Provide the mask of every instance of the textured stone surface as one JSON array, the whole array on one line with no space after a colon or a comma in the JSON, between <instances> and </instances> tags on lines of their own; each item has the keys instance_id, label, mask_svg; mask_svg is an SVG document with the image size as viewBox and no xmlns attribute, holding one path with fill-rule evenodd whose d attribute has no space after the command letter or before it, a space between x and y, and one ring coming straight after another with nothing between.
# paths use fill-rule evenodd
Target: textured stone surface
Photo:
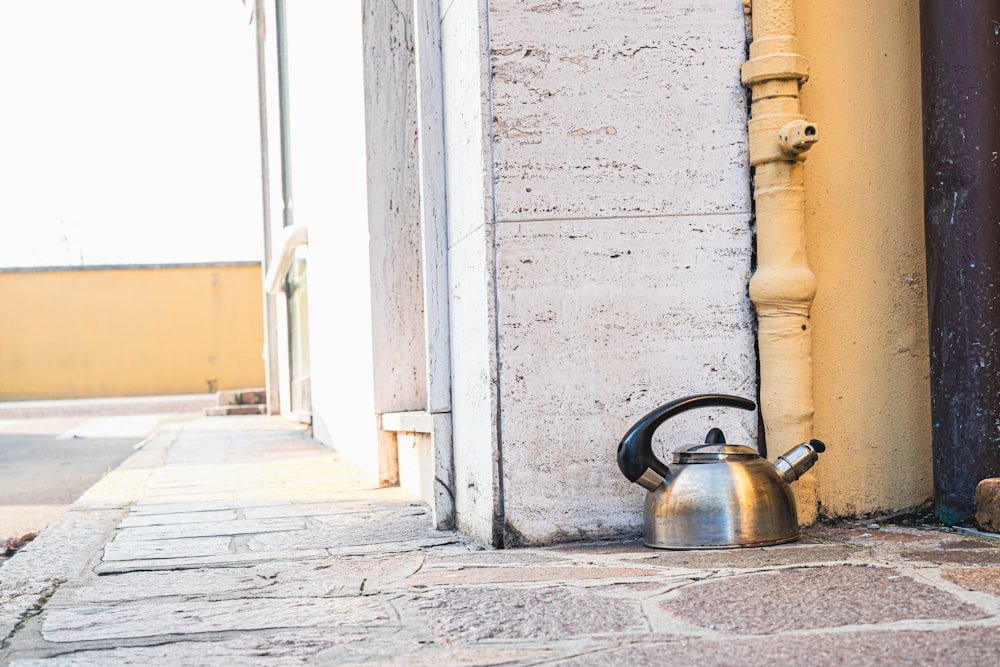
<instances>
[{"instance_id":1,"label":"textured stone surface","mask_svg":"<svg viewBox=\"0 0 1000 667\"><path fill-rule=\"evenodd\" d=\"M1000 534L1000 478L993 477L982 480L977 484L974 503L975 511L975 520L981 530Z\"/></svg>"},{"instance_id":2,"label":"textured stone surface","mask_svg":"<svg viewBox=\"0 0 1000 667\"><path fill-rule=\"evenodd\" d=\"M531 3L503 1L442 3L442 44L450 249L451 317L463 334L452 338L456 518L460 529L482 542L512 545L614 533L637 526L642 497L631 493L609 454L629 422L667 399L705 389L752 394L755 374L750 307L745 294L751 255L745 97L737 69L744 58L745 28L742 4L734 0L718 3ZM733 419L735 439L746 440L756 427L752 415ZM574 475L562 474L562 456L573 451ZM683 426L680 433L710 428L703 414L698 427ZM504 480L497 478L499 449L503 449ZM537 484L539 477L559 483Z\"/></svg>"},{"instance_id":3,"label":"textured stone surface","mask_svg":"<svg viewBox=\"0 0 1000 667\"><path fill-rule=\"evenodd\" d=\"M648 3L643 1L549 3L503 0L489 3L494 143L497 155L496 176L497 217L500 221L555 218L679 214L748 210L745 101L737 70L744 59L745 30L742 8L737 1Z\"/></svg>"},{"instance_id":4,"label":"textured stone surface","mask_svg":"<svg viewBox=\"0 0 1000 667\"><path fill-rule=\"evenodd\" d=\"M800 564L818 562L836 562L865 556L870 553L868 549L838 545L808 546L783 545L782 546L753 549L722 550L712 551L659 551L652 555L641 557L637 562L673 567L706 568L748 568Z\"/></svg>"},{"instance_id":5,"label":"textured stone surface","mask_svg":"<svg viewBox=\"0 0 1000 667\"><path fill-rule=\"evenodd\" d=\"M255 551L294 548L333 548L426 539L434 540L443 538L441 533L430 526L430 516L425 515L409 520L398 519L394 521L376 522L367 522L347 525L315 526L306 530L282 533L270 533L254 535L249 541L249 548ZM382 525L382 530L372 530L372 526Z\"/></svg>"},{"instance_id":6,"label":"textured stone surface","mask_svg":"<svg viewBox=\"0 0 1000 667\"><path fill-rule=\"evenodd\" d=\"M70 511L94 521L79 523L74 531L45 533L35 542L54 553L53 572L65 573L57 580L41 579L21 553L0 570L0 591L32 581L40 585L13 601L38 614L22 622L18 613L10 616L20 629L0 645L0 664L31 665L382 664L400 666L522 664L612 665L627 664L758 665L762 664L861 665L993 665L1000 648L999 567L941 567L927 560L908 561L903 554L915 551L988 557L997 551L993 542L941 530L870 529L846 524L809 531L814 539L770 548L680 552L652 550L631 539L595 541L519 550L477 551L446 531L431 538L380 541L428 527L432 519L419 508L398 505L399 494L358 491L355 501L298 502L311 489L324 489L340 500L356 484L346 470L333 470L334 484L289 462L336 458L330 451L303 452L302 443L286 442L288 460L277 443L254 446L255 432L237 430L177 441L173 453L153 475L160 489L185 487L183 471L198 460L190 491L203 485L223 491L278 475L286 495L262 505L253 497L228 510L243 518L250 507L281 514L221 522L251 522L266 532L275 520L302 519L310 529L287 532L306 542L305 534L316 530L322 543L341 530L337 547L246 551L254 538L274 540L282 533L233 535L225 555L97 562L101 542L112 537L111 522L124 511ZM176 533L176 512L131 517L170 517L167 524L141 527ZM192 512L192 529L218 521L198 521L202 512ZM133 545L186 540L175 536L167 540L132 540ZM119 539L138 529L121 529Z\"/></svg>"},{"instance_id":7,"label":"textured stone surface","mask_svg":"<svg viewBox=\"0 0 1000 667\"><path fill-rule=\"evenodd\" d=\"M365 54L368 223L371 236L370 255L374 376L380 380L374 384L376 413L422 409L426 404L426 377L421 246L420 239L416 77L413 29L413 6L387 0L366 0L363 25Z\"/></svg>"},{"instance_id":8,"label":"textured stone surface","mask_svg":"<svg viewBox=\"0 0 1000 667\"><path fill-rule=\"evenodd\" d=\"M484 647L447 646L449 647L421 646L414 652L403 655L380 656L376 664L386 667L440 667L445 664L451 667L474 667L500 665L538 664L538 662L558 659L564 652L560 650L532 648L506 648L493 645ZM342 667L366 667L374 663L368 661L342 663Z\"/></svg>"},{"instance_id":9,"label":"textured stone surface","mask_svg":"<svg viewBox=\"0 0 1000 667\"><path fill-rule=\"evenodd\" d=\"M584 635L605 634L627 631L645 631L650 629L640 608L636 603L589 594L571 592L561 588L547 587L537 589L459 588L429 593L413 599L413 603L427 615L431 633L445 644L493 639L519 639L552 640Z\"/></svg>"},{"instance_id":10,"label":"textured stone surface","mask_svg":"<svg viewBox=\"0 0 1000 667\"><path fill-rule=\"evenodd\" d=\"M871 567L834 566L826 568L799 569L706 581L683 588L674 599L661 603L664 609L693 624L726 632L744 634L770 634L776 632L921 619L975 620L987 616L984 612L944 592L914 580L897 571ZM853 592L848 599L844 594L845 589Z\"/></svg>"},{"instance_id":11,"label":"textured stone surface","mask_svg":"<svg viewBox=\"0 0 1000 667\"><path fill-rule=\"evenodd\" d=\"M670 664L715 667L758 667L762 665L808 665L818 667L850 665L854 667L881 667L885 665L906 665L936 667L942 665L961 665L965 667L988 667L996 664L997 643L994 635L996 628L959 628L940 632L854 632L784 638L778 642L773 638L742 638L731 640L712 640L676 637L667 642L653 642L588 652L559 664L569 667L616 667L627 664L642 665Z\"/></svg>"},{"instance_id":12,"label":"textured stone surface","mask_svg":"<svg viewBox=\"0 0 1000 667\"><path fill-rule=\"evenodd\" d=\"M271 666L275 667L292 664L302 664L321 651L365 639L365 633L352 633L340 634L328 631L286 631L277 634L247 635L223 641L183 641L147 646L85 650L47 659L16 660L9 664L21 667L103 667L110 665L145 667L168 664L180 667L203 667L207 665L225 665L242 667Z\"/></svg>"},{"instance_id":13,"label":"textured stone surface","mask_svg":"<svg viewBox=\"0 0 1000 667\"><path fill-rule=\"evenodd\" d=\"M182 538L213 537L300 530L305 529L305 521L300 518L216 521L206 521L190 524L126 527L120 526L119 539L125 542L131 542L147 540L166 540Z\"/></svg>"},{"instance_id":14,"label":"textured stone surface","mask_svg":"<svg viewBox=\"0 0 1000 667\"><path fill-rule=\"evenodd\" d=\"M923 561L940 564L991 565L1000 565L1000 545L996 548L976 549L926 549L915 551L907 551L902 554L905 559L912 561Z\"/></svg>"},{"instance_id":15,"label":"textured stone surface","mask_svg":"<svg viewBox=\"0 0 1000 667\"><path fill-rule=\"evenodd\" d=\"M59 607L46 611L42 626L42 635L47 641L56 642L151 637L174 634L266 629L353 626L360 627L380 625L390 618L378 602L364 598L285 598L281 599L243 599L237 600L133 603L115 606Z\"/></svg>"},{"instance_id":16,"label":"textured stone surface","mask_svg":"<svg viewBox=\"0 0 1000 667\"><path fill-rule=\"evenodd\" d=\"M1000 597L1000 568L976 567L974 568L950 569L942 569L941 573L943 578L969 590L983 592Z\"/></svg>"},{"instance_id":17,"label":"textured stone surface","mask_svg":"<svg viewBox=\"0 0 1000 667\"><path fill-rule=\"evenodd\" d=\"M82 603L107 603L133 601L159 597L231 594L244 594L252 589L267 586L274 583L267 578L267 573L243 569L237 570L198 570L159 572L136 572L98 578L85 585L67 585L60 588L49 602L50 607L67 606Z\"/></svg>"},{"instance_id":18,"label":"textured stone surface","mask_svg":"<svg viewBox=\"0 0 1000 667\"><path fill-rule=\"evenodd\" d=\"M206 556L217 556L230 553L230 537L179 538L158 540L129 540L120 533L117 539L105 547L103 560L107 562L114 561L165 558L186 558Z\"/></svg>"},{"instance_id":19,"label":"textured stone surface","mask_svg":"<svg viewBox=\"0 0 1000 667\"><path fill-rule=\"evenodd\" d=\"M268 551L255 553L245 552L195 557L179 556L167 558L109 561L98 564L93 570L98 574L112 574L146 570L150 571L196 569L207 567L243 567L263 562L291 562L322 559L330 555L326 549L293 549Z\"/></svg>"},{"instance_id":20,"label":"textured stone surface","mask_svg":"<svg viewBox=\"0 0 1000 667\"><path fill-rule=\"evenodd\" d=\"M237 514L235 510L218 510L216 511L194 512L178 512L166 514L131 514L123 518L119 524L120 528L142 527L149 526L162 526L178 524L190 526L198 523L237 520Z\"/></svg>"},{"instance_id":21,"label":"textured stone surface","mask_svg":"<svg viewBox=\"0 0 1000 667\"><path fill-rule=\"evenodd\" d=\"M616 580L662 576L657 570L633 568L573 566L551 567L526 566L524 567L487 567L461 568L456 570L428 569L406 579L402 583L411 587L432 587L448 585L468 585L525 582L560 581L584 581L606 579Z\"/></svg>"},{"instance_id":22,"label":"textured stone surface","mask_svg":"<svg viewBox=\"0 0 1000 667\"><path fill-rule=\"evenodd\" d=\"M703 393L707 386L723 393L753 396L755 367L752 312L745 294L750 271L751 235L746 215L705 215L678 219L654 218L543 222L499 225L497 237L502 407L516 416L502 419L505 516L512 545L617 531L640 526L644 491L628 483L617 467L613 451L629 425L657 406L679 396ZM757 420L753 412L709 408L672 420L659 431L659 455L669 461L670 452L703 440L707 429L719 425L732 443L752 443ZM572 453L572 474L565 474L567 453Z\"/></svg>"}]
</instances>

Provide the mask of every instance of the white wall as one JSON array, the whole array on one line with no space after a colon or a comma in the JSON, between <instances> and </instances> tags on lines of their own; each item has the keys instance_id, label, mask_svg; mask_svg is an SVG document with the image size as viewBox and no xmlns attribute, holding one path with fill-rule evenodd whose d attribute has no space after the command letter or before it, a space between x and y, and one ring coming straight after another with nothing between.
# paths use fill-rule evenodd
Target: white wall
<instances>
[{"instance_id":1,"label":"white wall","mask_svg":"<svg viewBox=\"0 0 1000 667\"><path fill-rule=\"evenodd\" d=\"M315 437L334 447L339 454L376 475L378 470L373 393L368 217L366 192L363 57L360 2L317 3L288 1L286 6L287 22L295 222L309 224L308 268L312 406ZM271 178L280 179L280 171Z\"/></svg>"}]
</instances>

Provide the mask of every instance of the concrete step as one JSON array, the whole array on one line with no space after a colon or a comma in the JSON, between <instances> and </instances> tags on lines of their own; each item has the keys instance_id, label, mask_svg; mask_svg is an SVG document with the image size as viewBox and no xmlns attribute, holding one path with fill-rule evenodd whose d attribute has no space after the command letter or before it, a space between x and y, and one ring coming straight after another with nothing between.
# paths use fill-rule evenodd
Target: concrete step
<instances>
[{"instance_id":1,"label":"concrete step","mask_svg":"<svg viewBox=\"0 0 1000 667\"><path fill-rule=\"evenodd\" d=\"M223 405L206 408L204 414L209 417L214 416L249 415L263 415L267 413L266 405L247 405Z\"/></svg>"},{"instance_id":2,"label":"concrete step","mask_svg":"<svg viewBox=\"0 0 1000 667\"><path fill-rule=\"evenodd\" d=\"M242 405L262 405L266 404L266 390L263 388L253 388L251 389L245 389L225 390L217 392L217 405L221 406Z\"/></svg>"}]
</instances>

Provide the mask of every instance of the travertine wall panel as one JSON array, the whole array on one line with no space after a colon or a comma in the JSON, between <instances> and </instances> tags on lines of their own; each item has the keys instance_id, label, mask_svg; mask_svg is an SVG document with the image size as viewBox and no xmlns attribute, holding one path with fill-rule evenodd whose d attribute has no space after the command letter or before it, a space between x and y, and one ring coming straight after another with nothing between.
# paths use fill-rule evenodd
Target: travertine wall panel
<instances>
[{"instance_id":1,"label":"travertine wall panel","mask_svg":"<svg viewBox=\"0 0 1000 667\"><path fill-rule=\"evenodd\" d=\"M366 104L366 131L368 151L368 210L371 239L372 317L375 389L375 408L377 413L422 409L426 406L426 377L421 266L417 149L416 83L412 25L412 4L397 4L389 0L364 0L364 29Z\"/></svg>"},{"instance_id":2,"label":"travertine wall panel","mask_svg":"<svg viewBox=\"0 0 1000 667\"><path fill-rule=\"evenodd\" d=\"M745 55L745 31L741 0L646 2L641 0L558 2L538 0L494 0L489 3L496 180L497 221L510 220L745 211L749 206L745 144L746 106L737 71Z\"/></svg>"},{"instance_id":3,"label":"travertine wall panel","mask_svg":"<svg viewBox=\"0 0 1000 667\"><path fill-rule=\"evenodd\" d=\"M751 234L745 214L498 225L498 288L505 519L510 543L552 540L582 532L609 532L639 526L644 490L629 484L618 470L615 458L617 444L627 427L653 408L672 399L696 393L721 392L756 398L753 313L745 292L750 270ZM691 412L661 429L659 453L667 462L673 450L702 441L708 428L720 425L732 442L755 445L756 414L731 410Z\"/></svg>"}]
</instances>

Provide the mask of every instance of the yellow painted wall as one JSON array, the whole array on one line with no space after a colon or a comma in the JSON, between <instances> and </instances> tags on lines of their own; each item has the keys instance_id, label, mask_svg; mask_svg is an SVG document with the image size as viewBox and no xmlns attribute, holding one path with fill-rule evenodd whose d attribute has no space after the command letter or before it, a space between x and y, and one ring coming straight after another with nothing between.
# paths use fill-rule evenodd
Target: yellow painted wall
<instances>
[{"instance_id":1,"label":"yellow painted wall","mask_svg":"<svg viewBox=\"0 0 1000 667\"><path fill-rule=\"evenodd\" d=\"M800 0L795 5L800 52L810 60L810 79L802 88L802 108L807 119L819 123L821 138L806 160L807 252L819 286L813 309L815 435L829 444L815 471L822 512L828 515L849 515L909 507L930 498L932 491L929 373L923 230L922 150L918 5L917 0L839 0L835 2Z\"/></svg>"},{"instance_id":2,"label":"yellow painted wall","mask_svg":"<svg viewBox=\"0 0 1000 667\"><path fill-rule=\"evenodd\" d=\"M15 400L203 393L213 390L264 386L261 272L259 265L209 265L203 266L0 272L0 400Z\"/></svg>"}]
</instances>

